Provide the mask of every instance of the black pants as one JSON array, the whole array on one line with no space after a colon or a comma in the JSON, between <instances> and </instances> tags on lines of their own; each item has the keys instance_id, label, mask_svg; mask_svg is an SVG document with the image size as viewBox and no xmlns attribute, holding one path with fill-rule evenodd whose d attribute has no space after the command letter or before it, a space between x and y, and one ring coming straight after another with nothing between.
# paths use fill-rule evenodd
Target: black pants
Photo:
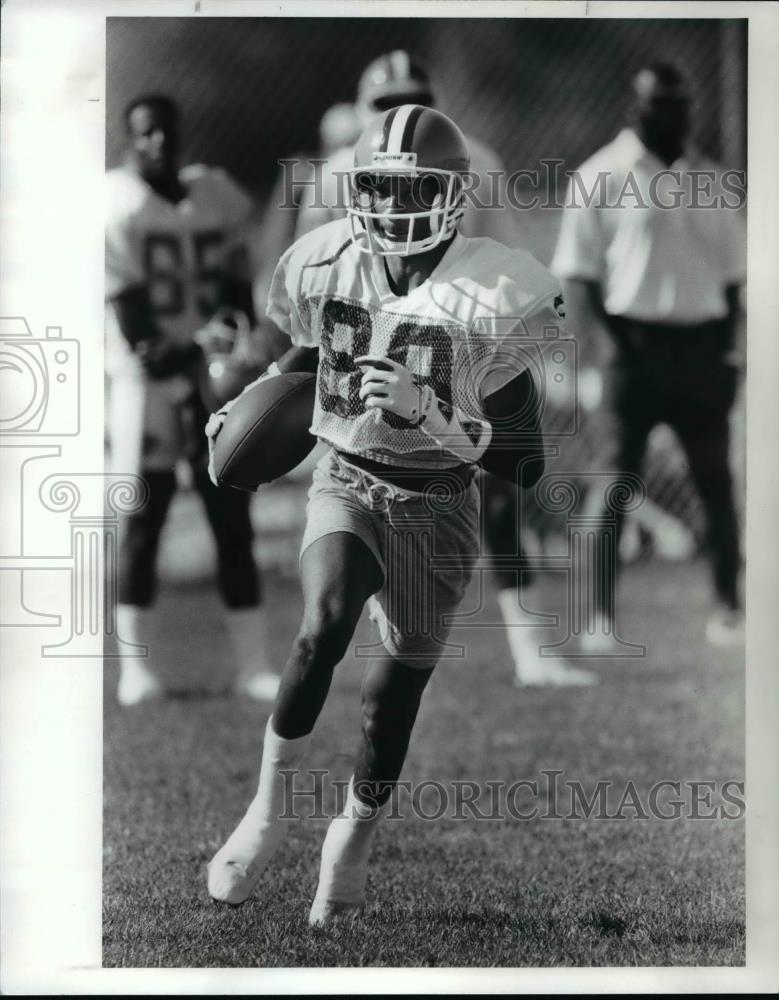
<instances>
[{"instance_id":1,"label":"black pants","mask_svg":"<svg viewBox=\"0 0 779 1000\"><path fill-rule=\"evenodd\" d=\"M193 466L195 487L201 498L217 549L218 585L221 597L227 607L234 609L257 606L260 598L259 576L252 554L253 532L249 513L250 494L227 488L218 488L212 484L205 469L199 463ZM176 487L174 471L146 471L143 475L149 490L149 500L144 509L126 517L121 528L118 574L118 599L120 603L145 607L151 605L155 596L157 577L157 559L160 537Z\"/></svg>"},{"instance_id":2,"label":"black pants","mask_svg":"<svg viewBox=\"0 0 779 1000\"><path fill-rule=\"evenodd\" d=\"M502 557L522 558L524 554L520 525L519 489L515 485L490 474L484 474L482 482L482 491L483 503L482 510L484 537L488 550L492 556ZM493 567L493 573L497 586L501 589L528 587L533 583L533 574L529 569L523 568L521 574L507 566L495 563Z\"/></svg>"},{"instance_id":3,"label":"black pants","mask_svg":"<svg viewBox=\"0 0 779 1000\"><path fill-rule=\"evenodd\" d=\"M724 359L729 342L727 324L714 322L689 327L649 324L615 318L613 328L618 347L607 386L607 404L612 418L615 447L614 470L618 473L639 473L649 434L659 422L672 426L686 454L691 476L701 498L707 519L707 539L717 597L730 608L739 606L737 582L741 559L729 458L729 414L737 390L737 370ZM618 538L625 517L616 513Z\"/></svg>"}]
</instances>

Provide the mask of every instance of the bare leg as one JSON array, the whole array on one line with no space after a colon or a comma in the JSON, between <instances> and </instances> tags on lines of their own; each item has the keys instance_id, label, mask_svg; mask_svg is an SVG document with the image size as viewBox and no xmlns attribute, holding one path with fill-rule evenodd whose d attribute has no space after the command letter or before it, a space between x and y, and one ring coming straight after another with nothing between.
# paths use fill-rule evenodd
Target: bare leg
<instances>
[{"instance_id":1,"label":"bare leg","mask_svg":"<svg viewBox=\"0 0 779 1000\"><path fill-rule=\"evenodd\" d=\"M250 895L266 866L283 841L294 819L280 819L284 812L284 771L297 769L307 748L309 736L324 704L335 666L345 654L366 599L382 585L382 571L367 546L357 536L340 531L317 540L305 551L301 563L304 600L303 620L284 671L274 711L267 724L258 790L242 821L209 865L209 892L215 900L238 905Z\"/></svg>"},{"instance_id":2,"label":"bare leg","mask_svg":"<svg viewBox=\"0 0 779 1000\"><path fill-rule=\"evenodd\" d=\"M362 690L362 733L354 775L344 811L331 823L323 846L318 887L309 918L311 925L322 925L333 917L356 909L363 903L370 850L383 810L401 773L423 692L434 670L411 668L389 657L367 667Z\"/></svg>"}]
</instances>

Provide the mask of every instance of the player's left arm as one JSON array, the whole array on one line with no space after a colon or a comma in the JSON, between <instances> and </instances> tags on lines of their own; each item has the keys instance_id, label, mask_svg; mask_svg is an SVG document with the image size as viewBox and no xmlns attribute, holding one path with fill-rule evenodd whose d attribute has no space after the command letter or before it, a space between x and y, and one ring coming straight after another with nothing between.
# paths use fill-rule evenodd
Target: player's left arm
<instances>
[{"instance_id":1,"label":"player's left arm","mask_svg":"<svg viewBox=\"0 0 779 1000\"><path fill-rule=\"evenodd\" d=\"M524 370L509 382L484 398L483 417L479 418L438 398L430 385L419 385L407 368L391 359L365 356L354 360L364 370L359 394L367 409L377 408L387 410L419 427L440 445L466 462L480 464L495 475L524 487L533 485L542 474L544 466L543 447L537 391L530 371Z\"/></svg>"},{"instance_id":2,"label":"player's left arm","mask_svg":"<svg viewBox=\"0 0 779 1000\"><path fill-rule=\"evenodd\" d=\"M486 396L483 404L484 412L492 427L491 440L479 463L485 470L502 479L527 488L535 484L543 473L545 465L538 390L530 371L526 369L498 390Z\"/></svg>"},{"instance_id":3,"label":"player's left arm","mask_svg":"<svg viewBox=\"0 0 779 1000\"><path fill-rule=\"evenodd\" d=\"M541 386L537 385L528 362L528 346L543 343L551 334L558 335L565 311L559 284L535 262L534 271L526 264L528 282L532 279L537 292L535 303L519 313L516 319L503 312L502 319L511 324L511 329L499 338L491 367L486 373L481 388L481 409L492 428L492 435L480 463L485 470L504 480L527 489L536 483L543 473L545 465L543 433L541 423Z\"/></svg>"}]
</instances>

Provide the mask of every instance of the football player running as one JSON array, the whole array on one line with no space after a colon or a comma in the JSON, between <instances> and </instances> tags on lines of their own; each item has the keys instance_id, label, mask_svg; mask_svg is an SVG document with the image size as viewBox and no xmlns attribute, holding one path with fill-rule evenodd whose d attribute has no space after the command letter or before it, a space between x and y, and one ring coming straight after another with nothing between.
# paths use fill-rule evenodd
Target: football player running
<instances>
[{"instance_id":1,"label":"football player running","mask_svg":"<svg viewBox=\"0 0 779 1000\"><path fill-rule=\"evenodd\" d=\"M200 390L204 384L204 359L194 335L221 307L232 306L251 316L251 286L230 265L253 207L250 199L223 171L197 164L179 169L179 113L173 101L159 94L136 98L124 112L128 149L127 162L107 174L106 265L107 366L110 379L109 425L112 465L116 472L142 474L149 490L145 508L123 519L119 559L117 631L126 642L142 645L150 642L159 538L176 486L175 464L184 457L192 465L194 485L200 495L217 546L219 592L227 608L226 620L239 665L237 690L262 701L275 697L279 677L265 670L263 659L266 640L257 569L251 551L252 532L248 495L215 489L209 480L201 429L206 413ZM163 693L157 668L143 658L124 655L121 660L118 699L124 705L136 704Z\"/></svg>"},{"instance_id":2,"label":"football player running","mask_svg":"<svg viewBox=\"0 0 779 1000\"><path fill-rule=\"evenodd\" d=\"M541 637L535 625L535 617L524 609L538 603L529 570L523 570L520 589L516 570L506 568L497 559L492 564L499 608L504 622L517 686L585 686L598 682L597 674L571 666L562 656L540 656ZM470 154L468 208L461 225L461 234L472 237L486 237L510 247L518 244L518 232L508 205L505 188L506 168L500 156L490 147L468 135L466 140ZM428 73L420 61L404 50L395 50L378 57L366 66L359 80L355 108L358 117L365 125L379 114L408 103L436 107L435 93ZM332 152L322 169L320 183L304 186L295 234L300 236L318 226L345 215L347 202L342 181L353 165L354 145L344 145ZM487 475L482 482L484 539L488 551L495 556L525 554L519 523L518 496L514 483Z\"/></svg>"},{"instance_id":3,"label":"football player running","mask_svg":"<svg viewBox=\"0 0 779 1000\"><path fill-rule=\"evenodd\" d=\"M348 218L325 225L297 241L280 259L271 287L267 313L294 344L272 372L317 371L317 391L311 432L331 446L314 471L299 562L305 608L266 731L257 792L241 822L209 864L208 885L212 898L237 906L248 897L291 826L282 773L300 767L337 665L347 651L366 601L381 640L367 658L362 689L360 742L343 812L332 821L323 844L319 882L308 920L316 926L363 903L370 845L403 765L423 692L439 659L461 652L447 643L449 621L461 601L479 553L479 492L475 477L477 463L526 488L536 482L544 467L536 388L526 366L528 337L558 323L559 282L529 254L484 238L466 238L458 232L464 209L463 188L470 161L463 134L446 116L426 106L404 105L379 116L365 129L355 149ZM210 419L206 432L213 443L229 406Z\"/></svg>"}]
</instances>

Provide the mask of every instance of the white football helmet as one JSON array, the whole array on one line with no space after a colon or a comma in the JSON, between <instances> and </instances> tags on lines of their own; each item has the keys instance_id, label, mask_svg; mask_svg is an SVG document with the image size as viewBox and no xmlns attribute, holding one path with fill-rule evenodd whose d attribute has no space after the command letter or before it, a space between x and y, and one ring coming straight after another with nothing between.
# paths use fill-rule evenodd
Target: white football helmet
<instances>
[{"instance_id":1,"label":"white football helmet","mask_svg":"<svg viewBox=\"0 0 779 1000\"><path fill-rule=\"evenodd\" d=\"M395 50L376 58L365 68L358 83L356 105L358 111L366 121L376 115L402 104L410 103L431 106L435 103L430 78L425 68L409 51Z\"/></svg>"}]
</instances>

